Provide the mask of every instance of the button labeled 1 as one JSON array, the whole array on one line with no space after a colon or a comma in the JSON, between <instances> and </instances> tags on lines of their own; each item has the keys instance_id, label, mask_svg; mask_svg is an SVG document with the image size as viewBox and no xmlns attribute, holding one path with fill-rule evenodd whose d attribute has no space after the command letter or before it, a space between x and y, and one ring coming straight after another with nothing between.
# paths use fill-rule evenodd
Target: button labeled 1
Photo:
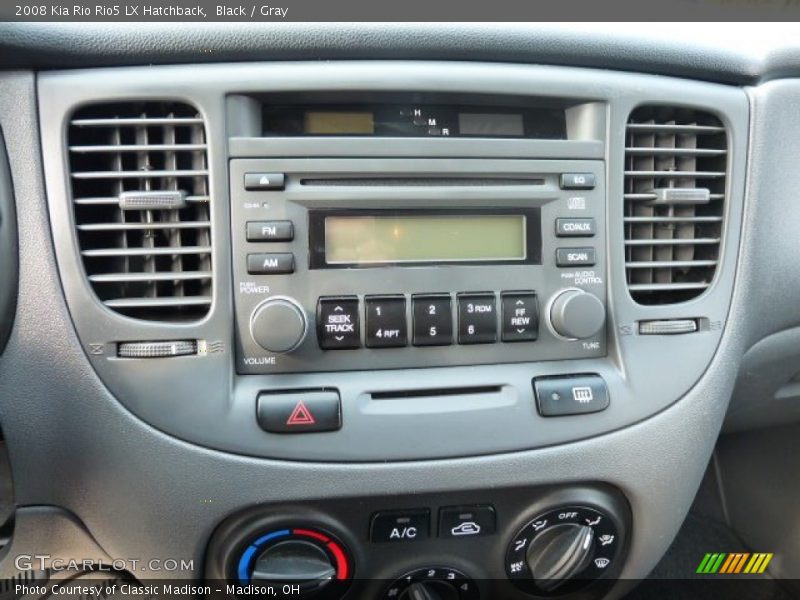
<instances>
[{"instance_id":1,"label":"button labeled 1","mask_svg":"<svg viewBox=\"0 0 800 600\"><path fill-rule=\"evenodd\" d=\"M459 294L458 299L458 325L459 329L458 340L459 344L469 344L492 343L496 342L497 334L496 301L494 293L481 293L479 294Z\"/></svg>"},{"instance_id":2,"label":"button labeled 1","mask_svg":"<svg viewBox=\"0 0 800 600\"><path fill-rule=\"evenodd\" d=\"M413 345L418 346L428 346L451 345L453 340L451 299L449 295L418 295L412 297L413 327Z\"/></svg>"},{"instance_id":3,"label":"button labeled 1","mask_svg":"<svg viewBox=\"0 0 800 600\"><path fill-rule=\"evenodd\" d=\"M366 346L372 348L402 347L407 344L406 317L406 302L404 296L385 296L383 297L369 297L365 298L366 314Z\"/></svg>"}]
</instances>

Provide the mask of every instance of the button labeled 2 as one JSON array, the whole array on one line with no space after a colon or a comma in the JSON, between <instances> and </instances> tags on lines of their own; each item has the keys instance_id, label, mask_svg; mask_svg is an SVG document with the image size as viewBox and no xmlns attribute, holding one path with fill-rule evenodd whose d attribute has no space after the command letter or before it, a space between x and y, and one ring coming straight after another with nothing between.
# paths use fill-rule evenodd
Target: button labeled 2
<instances>
[{"instance_id":1,"label":"button labeled 2","mask_svg":"<svg viewBox=\"0 0 800 600\"><path fill-rule=\"evenodd\" d=\"M413 345L418 346L428 346L451 345L453 340L451 299L449 295L439 294L437 295L418 295L412 297L413 327Z\"/></svg>"}]
</instances>

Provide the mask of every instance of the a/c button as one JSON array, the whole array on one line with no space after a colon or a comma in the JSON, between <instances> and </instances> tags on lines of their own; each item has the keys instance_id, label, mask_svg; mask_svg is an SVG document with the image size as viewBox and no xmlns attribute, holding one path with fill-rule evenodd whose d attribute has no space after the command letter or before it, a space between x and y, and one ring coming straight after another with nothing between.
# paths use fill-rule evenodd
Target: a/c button
<instances>
[{"instance_id":1,"label":"a/c button","mask_svg":"<svg viewBox=\"0 0 800 600\"><path fill-rule=\"evenodd\" d=\"M414 509L401 511L381 512L373 514L370 531L370 541L375 542L406 542L422 540L429 538L430 518L430 511L426 509Z\"/></svg>"}]
</instances>

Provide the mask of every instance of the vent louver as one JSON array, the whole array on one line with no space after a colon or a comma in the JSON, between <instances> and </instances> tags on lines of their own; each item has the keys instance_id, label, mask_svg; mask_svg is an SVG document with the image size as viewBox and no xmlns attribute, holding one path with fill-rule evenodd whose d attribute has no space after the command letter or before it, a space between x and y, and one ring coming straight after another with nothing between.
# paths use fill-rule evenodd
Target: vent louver
<instances>
[{"instance_id":1,"label":"vent louver","mask_svg":"<svg viewBox=\"0 0 800 600\"><path fill-rule=\"evenodd\" d=\"M131 317L150 320L182 321L202 318L210 310L212 282L210 204L206 138L203 120L197 110L185 104L153 102L126 103L95 105L79 110L71 120L68 133L68 145L73 205L80 251L86 273L97 296L109 308Z\"/></svg>"},{"instance_id":2,"label":"vent louver","mask_svg":"<svg viewBox=\"0 0 800 600\"><path fill-rule=\"evenodd\" d=\"M726 190L727 154L727 136L722 123L715 116L697 110L650 106L637 109L631 114L626 131L624 202L625 257L628 288L634 300L642 304L667 304L685 301L700 295L712 282L719 260Z\"/></svg>"}]
</instances>

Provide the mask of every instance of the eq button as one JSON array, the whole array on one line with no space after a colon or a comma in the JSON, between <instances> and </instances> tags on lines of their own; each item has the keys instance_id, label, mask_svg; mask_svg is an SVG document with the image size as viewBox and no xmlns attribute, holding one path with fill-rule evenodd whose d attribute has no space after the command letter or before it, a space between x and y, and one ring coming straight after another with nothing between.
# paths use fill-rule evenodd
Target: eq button
<instances>
[{"instance_id":1,"label":"eq button","mask_svg":"<svg viewBox=\"0 0 800 600\"><path fill-rule=\"evenodd\" d=\"M349 349L361 347L360 336L359 307L358 297L348 297L324 297L319 299L317 313L317 329L319 346L323 349Z\"/></svg>"},{"instance_id":2,"label":"eq button","mask_svg":"<svg viewBox=\"0 0 800 600\"><path fill-rule=\"evenodd\" d=\"M458 294L458 344L469 344L492 343L496 342L497 334L496 300L494 293L485 293L481 294Z\"/></svg>"},{"instance_id":3,"label":"eq button","mask_svg":"<svg viewBox=\"0 0 800 600\"><path fill-rule=\"evenodd\" d=\"M365 342L367 347L372 348L402 347L407 345L406 308L406 301L404 296L385 296L383 297L369 297L365 298L366 312L366 337Z\"/></svg>"}]
</instances>

